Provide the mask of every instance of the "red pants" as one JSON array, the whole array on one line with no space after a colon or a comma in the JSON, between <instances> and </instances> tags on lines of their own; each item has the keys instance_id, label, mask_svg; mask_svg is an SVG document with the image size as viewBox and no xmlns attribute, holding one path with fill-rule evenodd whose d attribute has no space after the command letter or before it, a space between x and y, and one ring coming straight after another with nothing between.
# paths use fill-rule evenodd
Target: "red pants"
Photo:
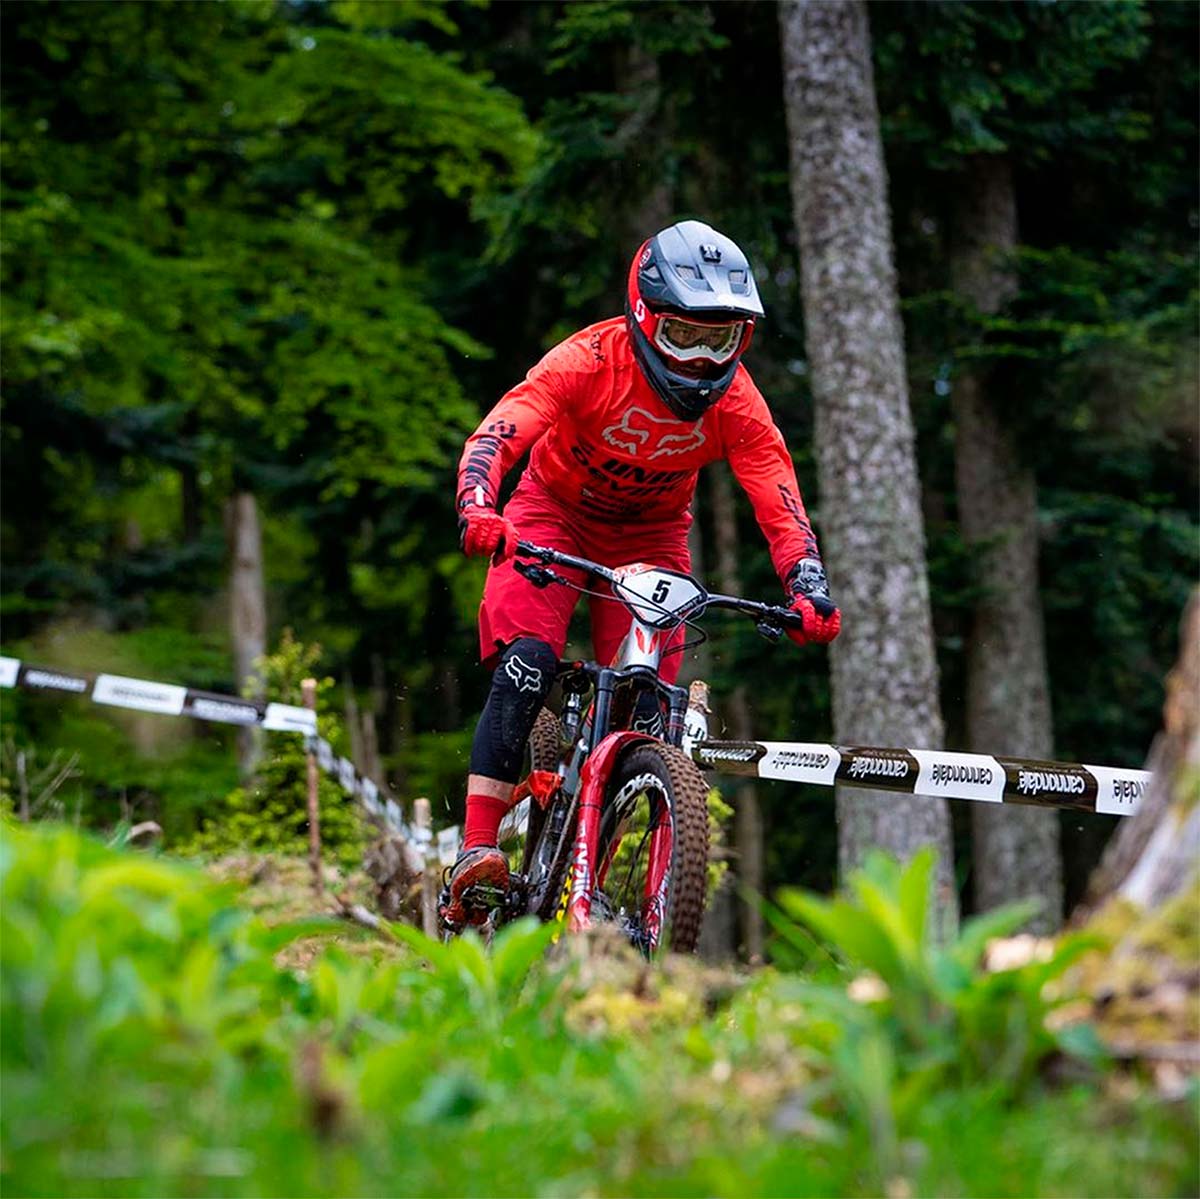
<instances>
[{"instance_id":1,"label":"red pants","mask_svg":"<svg viewBox=\"0 0 1200 1199\"><path fill-rule=\"evenodd\" d=\"M639 524L608 524L567 509L526 473L504 510L525 540L614 567L641 562L689 573L690 559L687 537L691 514L669 523ZM489 568L479 615L481 661L493 667L500 650L521 636L536 637L550 644L559 657L563 656L570 618L580 595L575 589L555 583L540 589L515 571L511 560ZM609 598L589 597L594 655L598 663L609 665L630 626L632 613L613 597L607 584L593 579L594 588ZM664 680L673 684L680 670L682 653L667 651L659 671ZM556 566L554 572L579 584L586 582L582 572ZM671 646L683 644L683 628L673 636Z\"/></svg>"}]
</instances>

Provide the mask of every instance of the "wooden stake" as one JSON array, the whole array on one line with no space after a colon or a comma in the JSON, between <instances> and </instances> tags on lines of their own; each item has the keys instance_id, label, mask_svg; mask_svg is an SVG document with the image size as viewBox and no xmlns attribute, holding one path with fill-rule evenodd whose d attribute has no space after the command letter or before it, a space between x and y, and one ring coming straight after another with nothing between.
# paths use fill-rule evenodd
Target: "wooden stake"
<instances>
[{"instance_id":1,"label":"wooden stake","mask_svg":"<svg viewBox=\"0 0 1200 1199\"><path fill-rule=\"evenodd\" d=\"M307 754L307 811L309 826L309 859L314 893L319 897L323 891L323 882L321 864L321 847L319 817L319 772L315 751L310 747ZM317 683L315 678L306 678L301 682L303 706L315 713Z\"/></svg>"}]
</instances>

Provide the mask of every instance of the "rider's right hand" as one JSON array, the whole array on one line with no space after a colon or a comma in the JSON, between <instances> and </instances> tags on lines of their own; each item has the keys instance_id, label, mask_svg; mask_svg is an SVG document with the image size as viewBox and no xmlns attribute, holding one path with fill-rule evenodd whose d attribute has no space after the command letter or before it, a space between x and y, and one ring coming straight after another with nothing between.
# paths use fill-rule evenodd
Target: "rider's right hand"
<instances>
[{"instance_id":1,"label":"rider's right hand","mask_svg":"<svg viewBox=\"0 0 1200 1199\"><path fill-rule=\"evenodd\" d=\"M505 562L514 555L519 538L519 534L513 522L489 507L470 504L461 509L459 521L460 545L467 556L487 556L497 563Z\"/></svg>"}]
</instances>

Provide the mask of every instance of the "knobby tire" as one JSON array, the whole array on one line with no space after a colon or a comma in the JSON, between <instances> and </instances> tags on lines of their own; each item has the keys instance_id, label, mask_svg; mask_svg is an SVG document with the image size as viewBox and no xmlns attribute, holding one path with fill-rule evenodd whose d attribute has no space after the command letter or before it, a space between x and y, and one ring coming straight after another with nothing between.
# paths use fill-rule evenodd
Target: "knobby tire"
<instances>
[{"instance_id":1,"label":"knobby tire","mask_svg":"<svg viewBox=\"0 0 1200 1199\"><path fill-rule=\"evenodd\" d=\"M686 953L694 952L699 939L706 901L708 846L707 782L698 767L681 750L669 745L644 743L631 748L621 758L608 785L608 798L616 796L623 786L642 775L652 775L658 780L672 819L671 875L663 923L670 949ZM601 823L598 860L605 861L616 828L616 812L607 804Z\"/></svg>"}]
</instances>

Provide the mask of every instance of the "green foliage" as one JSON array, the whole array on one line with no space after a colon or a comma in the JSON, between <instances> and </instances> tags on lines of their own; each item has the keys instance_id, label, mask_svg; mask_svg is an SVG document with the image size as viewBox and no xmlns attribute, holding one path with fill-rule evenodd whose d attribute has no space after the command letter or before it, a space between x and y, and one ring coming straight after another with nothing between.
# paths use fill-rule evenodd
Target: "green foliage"
<instances>
[{"instance_id":1,"label":"green foliage","mask_svg":"<svg viewBox=\"0 0 1200 1199\"><path fill-rule=\"evenodd\" d=\"M958 165L964 156L1016 149L1042 158L1068 144L1114 137L1136 142L1146 136L1146 114L1126 108L1119 100L1103 108L1087 102L1101 76L1146 52L1147 9L1135 0L1107 0L1103 3L1069 2L1051 5L996 3L902 3L879 15L874 48L884 86L884 132L889 141L918 147L938 167Z\"/></svg>"},{"instance_id":2,"label":"green foliage","mask_svg":"<svg viewBox=\"0 0 1200 1199\"><path fill-rule=\"evenodd\" d=\"M422 27L453 35L445 5L419 4L97 8L74 4L4 10L4 574L9 636L20 636L67 612L126 631L152 624L186 638L213 619L225 561L220 512L231 489L251 488L260 500L270 545L278 523L295 557L272 576L274 606L345 656L370 653L358 639L380 636L395 614L377 615L346 581L386 565L418 581L433 600L463 572L427 570L424 553L454 546L453 500L444 481L478 408L463 389L462 365L489 351L443 315L470 257L488 237L484 204L529 169L538 145L517 101L449 54L419 41ZM438 621L416 615L413 642L446 640ZM449 269L442 249L453 241L475 248ZM400 646L393 669L421 660L421 650ZM305 539L285 529L300 520Z\"/></svg>"},{"instance_id":3,"label":"green foliage","mask_svg":"<svg viewBox=\"0 0 1200 1199\"><path fill-rule=\"evenodd\" d=\"M967 921L954 943L942 948L933 938L929 919L934 851L924 849L904 868L879 852L848 879L848 897L830 900L797 891L783 890L778 899L783 910L817 934L849 969L869 971L882 985L880 997L869 1003L854 1003L841 988L826 986L813 989L812 1001L825 1007L835 1020L831 1049L835 1061L844 1061L851 1077L878 1075L883 1065L858 1059L883 1052L888 1062L900 1063L913 1079L905 1100L919 1105L929 1093L951 1086L988 1085L998 1097L1013 1101L1025 1095L1039 1065L1056 1051L1098 1059L1102 1050L1093 1032L1078 1024L1056 1032L1047 1023L1047 1016L1068 997L1053 992L1053 984L1076 959L1099 944L1095 937L1079 934L1061 937L1049 959L986 974L979 967L988 941L1017 931L1037 905L1013 904Z\"/></svg>"},{"instance_id":4,"label":"green foliage","mask_svg":"<svg viewBox=\"0 0 1200 1199\"><path fill-rule=\"evenodd\" d=\"M261 851L298 856L307 852L309 832L307 809L307 753L304 739L289 733L266 733L264 758L248 786L236 788L214 807L198 834L180 848L183 853L214 856L245 851ZM360 865L368 831L355 801L347 797L338 784L322 773L318 785L319 820L323 858L353 869ZM302 700L301 680L315 675L322 648L301 643L286 629L277 650L255 662L255 677L247 685L247 694L267 694L284 703L299 704ZM329 678L317 678L318 733L340 752L346 736L341 719L331 710L330 695L335 683Z\"/></svg>"},{"instance_id":5,"label":"green foliage","mask_svg":"<svg viewBox=\"0 0 1200 1199\"><path fill-rule=\"evenodd\" d=\"M175 719L93 704L83 697L18 691L6 692L0 710L0 731L5 747L5 771L0 787L7 793L15 787L14 755L23 751L32 763L72 762L71 771L41 815L80 821L91 827L110 828L120 819L158 821L170 842L192 834L201 813L237 783L232 729L227 726ZM158 625L119 635L73 621L48 625L37 637L5 646L5 653L38 664L178 682L219 691L228 690L228 653L223 635L191 634ZM30 793L36 809L37 792Z\"/></svg>"},{"instance_id":6,"label":"green foliage","mask_svg":"<svg viewBox=\"0 0 1200 1199\"><path fill-rule=\"evenodd\" d=\"M707 895L710 902L722 884L729 870L728 833L734 810L723 798L719 788L713 787L707 792L706 803L708 816L709 856L707 868Z\"/></svg>"},{"instance_id":7,"label":"green foliage","mask_svg":"<svg viewBox=\"0 0 1200 1199\"><path fill-rule=\"evenodd\" d=\"M488 1194L507 1195L791 1194L1168 1195L1195 1191L1192 1114L1145 1098L1114 1102L1092 1084L1054 1092L1032 1082L1020 1107L1007 1102L989 1085L963 1085L972 1070L934 1062L947 1086L931 1092L897 1024L846 1000L840 1009L800 979L763 972L711 1018L685 962L667 962L660 970L598 950L582 968L544 957L552 928L521 923L502 930L489 951L471 936L440 945L403 926L368 956L327 946L301 974L277 966L278 951L298 938L331 937L336 925L312 918L270 928L232 906L232 891L175 862L112 850L67 830L44 826L34 832L3 827L0 854L0 1049L6 1096L0 1115L5 1193L36 1195ZM1021 1004L1012 987L977 993L997 1023ZM840 920L839 934L855 942L875 919ZM899 923L898 945L916 942L915 906ZM963 947L960 968L974 978L973 947Z\"/></svg>"}]
</instances>

